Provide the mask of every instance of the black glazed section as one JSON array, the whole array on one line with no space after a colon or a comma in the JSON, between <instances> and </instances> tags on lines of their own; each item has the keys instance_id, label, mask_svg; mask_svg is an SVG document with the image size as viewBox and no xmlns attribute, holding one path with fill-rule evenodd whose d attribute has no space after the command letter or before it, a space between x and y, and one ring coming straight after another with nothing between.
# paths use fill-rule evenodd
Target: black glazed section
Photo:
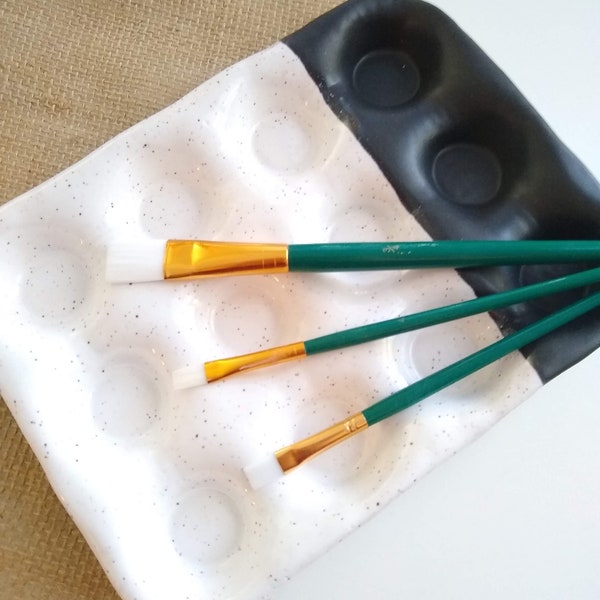
<instances>
[{"instance_id":1,"label":"black glazed section","mask_svg":"<svg viewBox=\"0 0 600 600\"><path fill-rule=\"evenodd\" d=\"M600 186L575 156L565 147L505 75L442 11L420 0L350 0L283 40L300 58L336 115L350 127L359 141L375 159L409 211L434 239L597 239L600 228ZM600 311L593 312L523 350L543 381L551 379L600 346ZM478 295L497 292L593 265L553 265L462 270L461 274ZM590 292L585 290L514 307L491 314L506 335L551 311Z\"/></svg>"}]
</instances>

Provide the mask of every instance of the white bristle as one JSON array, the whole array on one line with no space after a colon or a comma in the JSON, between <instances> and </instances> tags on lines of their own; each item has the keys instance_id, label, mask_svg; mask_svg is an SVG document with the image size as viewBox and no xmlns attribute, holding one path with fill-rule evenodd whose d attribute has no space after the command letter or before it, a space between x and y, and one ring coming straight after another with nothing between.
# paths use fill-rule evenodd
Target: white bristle
<instances>
[{"instance_id":1,"label":"white bristle","mask_svg":"<svg viewBox=\"0 0 600 600\"><path fill-rule=\"evenodd\" d=\"M275 455L272 454L254 463L243 468L243 470L250 484L253 489L258 489L272 483L281 477L284 473Z\"/></svg>"},{"instance_id":2,"label":"white bristle","mask_svg":"<svg viewBox=\"0 0 600 600\"><path fill-rule=\"evenodd\" d=\"M172 372L172 384L174 389L179 390L200 386L207 384L207 381L204 368L203 366L197 366L193 367L186 367L178 369Z\"/></svg>"},{"instance_id":3,"label":"white bristle","mask_svg":"<svg viewBox=\"0 0 600 600\"><path fill-rule=\"evenodd\" d=\"M164 279L164 260L166 244L166 240L155 239L157 240L143 240L127 242L121 242L109 245L107 252L106 269L106 280L115 283L130 283L137 282L158 281Z\"/></svg>"}]
</instances>

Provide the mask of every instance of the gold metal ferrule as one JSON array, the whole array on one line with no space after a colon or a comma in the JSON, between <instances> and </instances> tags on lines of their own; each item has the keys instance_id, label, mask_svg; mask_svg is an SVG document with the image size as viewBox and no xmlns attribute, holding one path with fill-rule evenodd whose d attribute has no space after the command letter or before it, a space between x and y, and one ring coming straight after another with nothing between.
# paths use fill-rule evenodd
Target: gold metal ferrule
<instances>
[{"instance_id":1,"label":"gold metal ferrule","mask_svg":"<svg viewBox=\"0 0 600 600\"><path fill-rule=\"evenodd\" d=\"M306 353L304 342L297 342L290 344L276 347L243 355L211 361L204 364L205 373L207 382L215 381L239 372L256 369L289 361L306 357Z\"/></svg>"},{"instance_id":2,"label":"gold metal ferrule","mask_svg":"<svg viewBox=\"0 0 600 600\"><path fill-rule=\"evenodd\" d=\"M275 452L275 456L281 467L284 472L290 471L312 458L367 428L368 424L366 419L362 413L358 413L318 433Z\"/></svg>"},{"instance_id":3,"label":"gold metal ferrule","mask_svg":"<svg viewBox=\"0 0 600 600\"><path fill-rule=\"evenodd\" d=\"M202 241L194 240L167 240L164 261L164 279L191 279L232 275L283 273L288 271L288 246L284 244L270 244Z\"/></svg>"}]
</instances>

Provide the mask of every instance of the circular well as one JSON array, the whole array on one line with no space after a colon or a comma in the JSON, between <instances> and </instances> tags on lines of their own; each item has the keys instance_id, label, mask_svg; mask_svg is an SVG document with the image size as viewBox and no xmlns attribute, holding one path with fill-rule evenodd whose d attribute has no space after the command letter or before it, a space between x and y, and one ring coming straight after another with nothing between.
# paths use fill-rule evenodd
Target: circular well
<instances>
[{"instance_id":1,"label":"circular well","mask_svg":"<svg viewBox=\"0 0 600 600\"><path fill-rule=\"evenodd\" d=\"M56 328L68 326L72 328L81 327L93 320L93 311L99 295L99 279L98 266L101 262L98 248L89 243L86 231L69 231L59 223L52 222L38 226L24 226L23 232L10 237L10 243L6 246L7 250L6 261L9 268L16 276L7 281L7 287L11 281L17 285L14 289L15 297L26 311L29 317L36 320L38 324Z\"/></svg>"},{"instance_id":2,"label":"circular well","mask_svg":"<svg viewBox=\"0 0 600 600\"><path fill-rule=\"evenodd\" d=\"M28 270L27 276L23 278L22 293L23 304L35 315L47 322L58 323L71 320L81 314L82 309L86 306L92 285L92 278L83 259L69 250L58 248L46 248Z\"/></svg>"},{"instance_id":3,"label":"circular well","mask_svg":"<svg viewBox=\"0 0 600 600\"><path fill-rule=\"evenodd\" d=\"M396 359L398 366L411 384L434 373L496 341L493 331L486 326L486 317L472 317L473 322L447 323L417 331L405 338L400 336L390 342L397 355ZM446 397L471 397L491 389L501 368L501 362L498 361L445 388L442 392Z\"/></svg>"},{"instance_id":4,"label":"circular well","mask_svg":"<svg viewBox=\"0 0 600 600\"><path fill-rule=\"evenodd\" d=\"M353 81L354 87L363 100L372 105L383 108L389 108L402 105L414 97L419 89L420 85L420 75L417 67L409 55L402 51L390 49L382 49L370 52L361 58L355 66L353 74Z\"/></svg>"},{"instance_id":5,"label":"circular well","mask_svg":"<svg viewBox=\"0 0 600 600\"><path fill-rule=\"evenodd\" d=\"M129 438L138 436L150 429L159 417L160 408L163 403L165 393L158 374L153 368L142 359L134 356L120 356L105 363L93 393L93 419L100 430L115 438Z\"/></svg>"},{"instance_id":6,"label":"circular well","mask_svg":"<svg viewBox=\"0 0 600 600\"><path fill-rule=\"evenodd\" d=\"M215 291L221 301L209 312L209 323L215 342L223 344L229 351L239 353L245 348L250 350L278 344L285 339L291 323L285 320L287 300L284 287L272 280L264 279L259 286L247 279L236 281L231 280L222 282L222 287ZM196 317L202 321L206 320L206 311L204 307Z\"/></svg>"},{"instance_id":7,"label":"circular well","mask_svg":"<svg viewBox=\"0 0 600 600\"><path fill-rule=\"evenodd\" d=\"M226 493L214 487L199 487L186 495L179 503L171 524L174 543L180 553L190 559L204 564L222 562L240 549L244 528L244 522L236 502Z\"/></svg>"},{"instance_id":8,"label":"circular well","mask_svg":"<svg viewBox=\"0 0 600 600\"><path fill-rule=\"evenodd\" d=\"M440 192L448 199L460 205L474 206L485 204L494 199L500 188L502 177L502 169L496 156L488 149L480 145L468 143L458 143L446 147L439 152L435 158L433 165L433 179Z\"/></svg>"},{"instance_id":9,"label":"circular well","mask_svg":"<svg viewBox=\"0 0 600 600\"><path fill-rule=\"evenodd\" d=\"M282 112L270 115L259 123L254 131L253 140L254 151L262 164L276 171L292 171L304 169L313 157L314 151L314 145L308 128L308 124L292 116Z\"/></svg>"}]
</instances>

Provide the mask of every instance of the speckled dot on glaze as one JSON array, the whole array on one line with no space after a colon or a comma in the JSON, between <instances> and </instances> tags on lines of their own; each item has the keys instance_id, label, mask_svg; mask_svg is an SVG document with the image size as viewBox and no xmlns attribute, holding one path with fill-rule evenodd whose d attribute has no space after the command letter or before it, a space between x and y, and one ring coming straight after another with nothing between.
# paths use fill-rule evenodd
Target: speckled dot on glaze
<instances>
[{"instance_id":1,"label":"speckled dot on glaze","mask_svg":"<svg viewBox=\"0 0 600 600\"><path fill-rule=\"evenodd\" d=\"M264 556L272 557L273 553L271 524L267 521L262 499L248 497L248 493L225 469L218 473L207 473L195 478L186 491L172 499L167 524L172 548L190 574L198 577L203 594L212 597L235 597L245 588L252 588L256 579L266 575L266 566L263 562Z\"/></svg>"},{"instance_id":2,"label":"speckled dot on glaze","mask_svg":"<svg viewBox=\"0 0 600 600\"><path fill-rule=\"evenodd\" d=\"M467 322L443 324L408 334L400 341L392 342L397 354L397 366L411 383L445 367L498 340L498 332L492 329L486 330L486 327L476 316ZM502 368L502 362L498 361L443 390L439 394L451 396L467 397L490 392L489 388L496 380L495 376Z\"/></svg>"},{"instance_id":3,"label":"speckled dot on glaze","mask_svg":"<svg viewBox=\"0 0 600 600\"><path fill-rule=\"evenodd\" d=\"M262 277L258 280L251 278L242 278L221 283L219 301L213 304L208 311L206 307L198 307L197 319L210 323L211 333L217 345L227 352L238 353L281 344L288 340L290 335L289 309L292 299L285 286L272 278Z\"/></svg>"},{"instance_id":4,"label":"speckled dot on glaze","mask_svg":"<svg viewBox=\"0 0 600 600\"><path fill-rule=\"evenodd\" d=\"M167 405L171 393L165 374L160 372L141 356L134 353L119 352L116 356L112 356L102 364L92 394L92 417L98 430L106 435L126 439L134 438L150 430L159 420L161 410Z\"/></svg>"},{"instance_id":5,"label":"speckled dot on glaze","mask_svg":"<svg viewBox=\"0 0 600 600\"><path fill-rule=\"evenodd\" d=\"M177 503L177 507L173 515L171 528L174 544L178 551L185 559L205 565L224 561L242 550L245 525L236 503L231 497L215 487L202 487L191 491Z\"/></svg>"},{"instance_id":6,"label":"speckled dot on glaze","mask_svg":"<svg viewBox=\"0 0 600 600\"><path fill-rule=\"evenodd\" d=\"M211 229L214 224L202 211L202 190L197 186L186 185L182 180L174 178L165 178L162 182L152 184L141 193L142 197L140 205L140 223L149 236L156 238L177 238L184 239L188 238L195 239ZM185 215L185 219L182 223L181 215Z\"/></svg>"},{"instance_id":7,"label":"speckled dot on glaze","mask_svg":"<svg viewBox=\"0 0 600 600\"><path fill-rule=\"evenodd\" d=\"M67 250L46 248L35 248L39 255L34 257L21 289L22 302L34 316L50 324L55 323L68 322L76 318L81 312L91 294L90 278L86 272L83 260L78 256Z\"/></svg>"},{"instance_id":8,"label":"speckled dot on glaze","mask_svg":"<svg viewBox=\"0 0 600 600\"><path fill-rule=\"evenodd\" d=\"M29 318L40 326L45 326L59 331L89 326L94 320L94 312L100 295L100 272L103 259L101 249L94 246L76 230L64 231L59 222L42 226L34 225L17 237L13 231L10 252L19 255L18 262L7 267L15 272L14 280L14 302L25 309Z\"/></svg>"},{"instance_id":9,"label":"speckled dot on glaze","mask_svg":"<svg viewBox=\"0 0 600 600\"><path fill-rule=\"evenodd\" d=\"M284 113L273 115L259 123L253 134L253 142L254 150L258 158L267 168L271 168L277 171L290 171L299 170L308 166L315 152L314 144L305 126Z\"/></svg>"}]
</instances>

